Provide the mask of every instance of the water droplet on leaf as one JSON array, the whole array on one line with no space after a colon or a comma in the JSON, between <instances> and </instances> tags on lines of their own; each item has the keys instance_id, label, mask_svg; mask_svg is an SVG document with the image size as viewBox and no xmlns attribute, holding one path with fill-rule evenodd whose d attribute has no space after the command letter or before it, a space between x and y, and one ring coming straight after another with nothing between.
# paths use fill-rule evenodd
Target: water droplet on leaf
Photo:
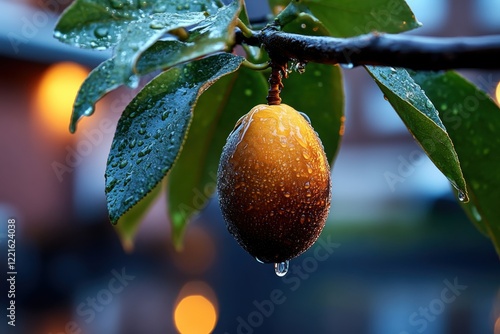
<instances>
[{"instance_id":1,"label":"water droplet on leaf","mask_svg":"<svg viewBox=\"0 0 500 334\"><path fill-rule=\"evenodd\" d=\"M467 197L466 194L462 191L460 190L458 194L458 198L460 202L464 202L469 199Z\"/></svg>"},{"instance_id":2,"label":"water droplet on leaf","mask_svg":"<svg viewBox=\"0 0 500 334\"><path fill-rule=\"evenodd\" d=\"M101 38L106 37L108 34L108 28L104 27L99 27L95 29L94 33L96 37Z\"/></svg>"}]
</instances>

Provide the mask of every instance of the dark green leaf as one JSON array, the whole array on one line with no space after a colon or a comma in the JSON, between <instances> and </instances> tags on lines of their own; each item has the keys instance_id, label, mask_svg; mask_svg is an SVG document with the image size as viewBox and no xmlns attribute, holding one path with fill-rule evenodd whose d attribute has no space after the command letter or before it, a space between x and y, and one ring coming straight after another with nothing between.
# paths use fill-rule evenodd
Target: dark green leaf
<instances>
[{"instance_id":1,"label":"dark green leaf","mask_svg":"<svg viewBox=\"0 0 500 334\"><path fill-rule=\"evenodd\" d=\"M201 12L183 13L182 14L172 13L160 13L149 16L130 23L116 47L114 60L115 62L115 70L121 73L122 81L126 82L132 77L132 86L138 82L138 76L134 74L136 63L141 53L143 52L166 33L171 30L196 24L205 19L205 15Z\"/></svg>"},{"instance_id":2,"label":"dark green leaf","mask_svg":"<svg viewBox=\"0 0 500 334\"><path fill-rule=\"evenodd\" d=\"M230 5L222 8L214 15L208 18L195 28L188 40L184 42L176 40L158 41L141 55L136 65L137 75L143 75L158 69L165 69L175 65L195 59L202 56L226 49L232 42L234 26L240 7L240 2L236 1ZM106 94L120 86L127 83L130 73L129 69L118 66L116 58L112 58L102 63L90 73L80 89L77 96L71 120L70 131L74 133L78 121L84 116L92 115L95 103ZM132 51L134 58L136 53Z\"/></svg>"},{"instance_id":3,"label":"dark green leaf","mask_svg":"<svg viewBox=\"0 0 500 334\"><path fill-rule=\"evenodd\" d=\"M332 35L338 37L348 37L355 36L376 31L390 33L397 33L414 29L420 26L413 13L404 0L334 0L302 0L298 1L294 1L290 4L295 7L300 11L310 10L315 17L321 21ZM290 2L281 0L270 1L272 8L276 6L282 6L284 2Z\"/></svg>"},{"instance_id":4,"label":"dark green leaf","mask_svg":"<svg viewBox=\"0 0 500 334\"><path fill-rule=\"evenodd\" d=\"M464 175L467 182L470 202L461 204L471 219L481 231L490 237L499 255L500 255L500 212L499 208L500 190L500 176L498 172L500 168L500 109L486 94L455 72L450 71L446 73L418 73L414 75L415 80L422 87L438 109L447 128L459 157Z\"/></svg>"},{"instance_id":5,"label":"dark green leaf","mask_svg":"<svg viewBox=\"0 0 500 334\"><path fill-rule=\"evenodd\" d=\"M62 42L83 48L106 49L116 44L124 33L129 23L133 21L142 19L146 16L157 13L175 13L202 12L206 11L211 14L215 13L222 4L216 0L199 0L189 3L184 0L76 0L61 16L56 26L54 36Z\"/></svg>"},{"instance_id":6,"label":"dark green leaf","mask_svg":"<svg viewBox=\"0 0 500 334\"><path fill-rule=\"evenodd\" d=\"M187 223L191 215L202 209L216 188L216 177L220 156L227 137L233 128L238 119L258 103L264 103L267 92L267 84L262 74L243 67L235 73L222 78L203 94L200 98L195 109L192 124L181 154L169 176L168 191L169 210L172 224L172 234L174 243L178 248L182 242L182 237Z\"/></svg>"},{"instance_id":7,"label":"dark green leaf","mask_svg":"<svg viewBox=\"0 0 500 334\"><path fill-rule=\"evenodd\" d=\"M139 226L146 213L161 193L161 190L165 182L160 182L155 188L133 207L120 218L115 228L120 238L123 247L127 252L131 252L133 249L133 241Z\"/></svg>"},{"instance_id":8,"label":"dark green leaf","mask_svg":"<svg viewBox=\"0 0 500 334\"><path fill-rule=\"evenodd\" d=\"M422 89L414 81L406 70L383 67L376 67L368 66L367 69L374 79L384 94L401 118L414 137L440 171L448 178L455 188L462 192L467 201L466 184L460 166L459 160L452 141L448 135L445 128L440 119L437 111Z\"/></svg>"},{"instance_id":9,"label":"dark green leaf","mask_svg":"<svg viewBox=\"0 0 500 334\"><path fill-rule=\"evenodd\" d=\"M318 134L322 141L328 160L332 163L339 148L344 128L344 95L341 71L338 66L324 65L313 63L309 63L305 68L305 72L301 75L295 71L290 74L288 79L283 79L284 87L281 94L283 102L308 115L311 120L312 125ZM287 26L285 30L291 32L301 31L305 35L327 35L328 33L324 27L318 22L308 15L301 15L299 18ZM304 23L307 28L302 28Z\"/></svg>"},{"instance_id":10,"label":"dark green leaf","mask_svg":"<svg viewBox=\"0 0 500 334\"><path fill-rule=\"evenodd\" d=\"M192 111L200 94L221 77L238 69L244 58L225 53L222 53L177 67L161 74L150 82L132 101L124 111L118 123L107 164L106 173L106 192L110 219L114 224L126 212L150 192L170 170L180 151L185 138L186 132L192 117Z\"/></svg>"},{"instance_id":11,"label":"dark green leaf","mask_svg":"<svg viewBox=\"0 0 500 334\"><path fill-rule=\"evenodd\" d=\"M231 4L220 9L216 14L209 17L190 31L190 37L185 41L160 41L143 53L137 64L137 71L140 73L147 73L157 69L162 69L206 55L227 49L234 43L234 36L233 32L241 9L241 1L234 1Z\"/></svg>"}]
</instances>

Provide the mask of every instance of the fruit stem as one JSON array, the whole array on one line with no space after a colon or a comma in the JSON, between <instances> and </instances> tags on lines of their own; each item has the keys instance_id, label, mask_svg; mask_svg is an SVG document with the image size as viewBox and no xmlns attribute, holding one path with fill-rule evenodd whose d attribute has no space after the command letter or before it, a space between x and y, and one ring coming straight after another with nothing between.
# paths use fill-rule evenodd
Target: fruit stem
<instances>
[{"instance_id":1,"label":"fruit stem","mask_svg":"<svg viewBox=\"0 0 500 334\"><path fill-rule=\"evenodd\" d=\"M287 71L287 62L272 60L271 59L270 66L272 70L268 81L270 85L267 98L268 105L277 105L281 104L282 98L281 100L280 93L284 86L282 82L282 78L288 76Z\"/></svg>"}]
</instances>

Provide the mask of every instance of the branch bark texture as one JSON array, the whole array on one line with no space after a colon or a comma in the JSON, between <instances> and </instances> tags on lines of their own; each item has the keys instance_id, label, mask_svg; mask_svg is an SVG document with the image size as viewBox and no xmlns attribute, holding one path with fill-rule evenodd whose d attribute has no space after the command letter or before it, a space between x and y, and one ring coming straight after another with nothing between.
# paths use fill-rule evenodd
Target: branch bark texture
<instances>
[{"instance_id":1,"label":"branch bark texture","mask_svg":"<svg viewBox=\"0 0 500 334\"><path fill-rule=\"evenodd\" d=\"M479 69L500 69L500 36L458 37L449 38L437 37L421 37L410 35L397 35L373 33L350 38L341 38L310 36L282 32L275 27L271 26L257 32L250 38L244 37L241 33L237 32L237 42L243 42L251 45L264 47L271 58L292 59L302 62L313 62L327 64L347 64L351 66L369 65L401 67L417 70L438 70L472 68Z\"/></svg>"}]
</instances>

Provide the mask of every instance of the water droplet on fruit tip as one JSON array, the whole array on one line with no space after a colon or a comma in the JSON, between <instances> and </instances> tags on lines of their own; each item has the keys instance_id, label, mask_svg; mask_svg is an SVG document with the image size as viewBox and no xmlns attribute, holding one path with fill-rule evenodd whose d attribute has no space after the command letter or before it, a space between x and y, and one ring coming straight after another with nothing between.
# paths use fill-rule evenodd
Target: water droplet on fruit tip
<instances>
[{"instance_id":1,"label":"water droplet on fruit tip","mask_svg":"<svg viewBox=\"0 0 500 334\"><path fill-rule=\"evenodd\" d=\"M289 260L286 260L286 261L274 264L275 270L276 275L279 277L283 277L287 274L289 267Z\"/></svg>"}]
</instances>

